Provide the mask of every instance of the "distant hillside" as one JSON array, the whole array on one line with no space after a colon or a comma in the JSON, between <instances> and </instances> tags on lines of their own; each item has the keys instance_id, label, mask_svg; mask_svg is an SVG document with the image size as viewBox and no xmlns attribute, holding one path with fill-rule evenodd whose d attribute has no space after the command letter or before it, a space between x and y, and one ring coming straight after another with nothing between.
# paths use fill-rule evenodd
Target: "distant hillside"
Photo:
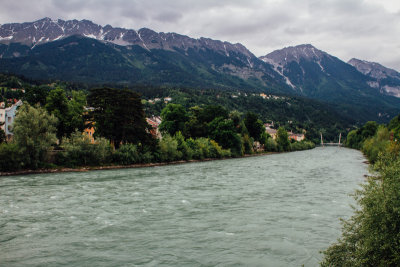
<instances>
[{"instance_id":1,"label":"distant hillside","mask_svg":"<svg viewBox=\"0 0 400 267\"><path fill-rule=\"evenodd\" d=\"M311 45L298 45L300 46L290 47L275 51L261 58L264 61L274 65L274 69L286 80L286 83L303 96L325 101L336 105L338 110L342 113L364 121L369 120L385 121L389 119L399 112L400 99L394 98L381 93L369 85L370 78L365 75L352 66L327 53L317 49Z\"/></svg>"},{"instance_id":2,"label":"distant hillside","mask_svg":"<svg viewBox=\"0 0 400 267\"><path fill-rule=\"evenodd\" d=\"M22 75L32 79L69 81L93 85L131 86L138 85L145 85L171 87L187 87L200 89L237 90L244 92L261 92L291 96L301 96L329 103L336 112L361 123L370 120L385 122L400 112L400 99L386 94L394 88L394 77L378 81L386 90L376 90L376 79L337 58L310 45L303 45L281 49L258 58L242 45L204 38L196 39L174 33L158 33L146 28L138 30L115 28L109 25L103 27L87 20L75 20L65 21L46 18L34 22L5 24L0 26L0 72Z\"/></svg>"}]
</instances>

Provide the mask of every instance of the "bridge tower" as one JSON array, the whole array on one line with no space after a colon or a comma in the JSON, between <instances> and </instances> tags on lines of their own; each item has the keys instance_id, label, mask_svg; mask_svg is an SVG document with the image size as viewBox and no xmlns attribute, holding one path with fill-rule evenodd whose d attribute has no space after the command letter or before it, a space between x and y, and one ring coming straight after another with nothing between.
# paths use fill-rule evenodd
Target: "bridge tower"
<instances>
[{"instance_id":1,"label":"bridge tower","mask_svg":"<svg viewBox=\"0 0 400 267\"><path fill-rule=\"evenodd\" d=\"M323 139L322 132L320 132L321 138L321 146L324 146Z\"/></svg>"}]
</instances>

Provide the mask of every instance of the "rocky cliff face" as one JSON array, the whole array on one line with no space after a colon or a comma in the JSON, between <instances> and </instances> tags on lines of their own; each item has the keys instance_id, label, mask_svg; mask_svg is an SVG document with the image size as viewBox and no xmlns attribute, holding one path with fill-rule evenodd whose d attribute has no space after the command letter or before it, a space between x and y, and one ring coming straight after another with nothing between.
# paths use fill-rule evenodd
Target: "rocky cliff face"
<instances>
[{"instance_id":1,"label":"rocky cliff face","mask_svg":"<svg viewBox=\"0 0 400 267\"><path fill-rule=\"evenodd\" d=\"M392 69L385 67L378 63L361 60L353 58L348 63L356 68L358 71L371 78L371 80L367 83L372 87L378 89L381 93L398 97L400 97L400 73Z\"/></svg>"},{"instance_id":2,"label":"rocky cliff face","mask_svg":"<svg viewBox=\"0 0 400 267\"><path fill-rule=\"evenodd\" d=\"M334 65L345 63L323 51L319 50L310 44L304 44L292 47L288 47L274 51L260 58L261 60L274 66L275 71L279 73L285 80L288 85L297 90L298 90L307 95L310 88L309 81L318 82L316 77L320 77L331 76L336 71Z\"/></svg>"},{"instance_id":3,"label":"rocky cliff face","mask_svg":"<svg viewBox=\"0 0 400 267\"><path fill-rule=\"evenodd\" d=\"M5 24L0 26L0 43L4 44L17 43L23 44L32 47L45 43L50 42L74 35L80 35L102 41L124 46L133 45L138 45L148 50L153 49L173 50L180 49L185 51L190 48L199 49L208 49L217 51L227 56L234 54L240 54L245 56L247 65L251 66L256 58L253 54L242 45L205 38L196 39L186 36L174 33L159 33L147 28L142 28L137 31L132 29L116 28L109 25L103 26L98 25L88 20L70 20L66 21L62 20L53 20L49 18L45 18L34 22Z\"/></svg>"}]
</instances>

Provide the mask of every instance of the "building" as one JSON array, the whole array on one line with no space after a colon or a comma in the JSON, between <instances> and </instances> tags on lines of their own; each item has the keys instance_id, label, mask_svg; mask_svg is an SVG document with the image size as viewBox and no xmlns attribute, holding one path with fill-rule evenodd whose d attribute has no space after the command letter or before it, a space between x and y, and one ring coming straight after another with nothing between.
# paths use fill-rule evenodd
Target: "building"
<instances>
[{"instance_id":1,"label":"building","mask_svg":"<svg viewBox=\"0 0 400 267\"><path fill-rule=\"evenodd\" d=\"M12 125L15 119L17 108L23 104L21 100L20 100L10 107L4 109L0 109L0 122L4 122L4 123L5 124L0 127L5 131L5 136L6 134L7 141L9 141L11 140L13 135L12 130ZM4 121L3 120L4 117Z\"/></svg>"},{"instance_id":2,"label":"building","mask_svg":"<svg viewBox=\"0 0 400 267\"><path fill-rule=\"evenodd\" d=\"M93 137L95 130L93 126L89 126L89 127L84 129L83 134L88 136L92 145L93 144L95 143L94 135Z\"/></svg>"},{"instance_id":3,"label":"building","mask_svg":"<svg viewBox=\"0 0 400 267\"><path fill-rule=\"evenodd\" d=\"M5 110L4 106L0 108L0 127L5 133Z\"/></svg>"},{"instance_id":4,"label":"building","mask_svg":"<svg viewBox=\"0 0 400 267\"><path fill-rule=\"evenodd\" d=\"M159 117L154 116L150 118L146 118L147 123L153 128L150 131L150 132L154 138L161 139L161 134L159 130L159 126L161 123L161 118Z\"/></svg>"},{"instance_id":5,"label":"building","mask_svg":"<svg viewBox=\"0 0 400 267\"><path fill-rule=\"evenodd\" d=\"M18 99L11 107L5 108L0 108L0 124L2 124L1 129L5 132L7 140L7 142L11 140L13 135L12 130L12 124L14 123L15 117L18 107L22 105L22 101Z\"/></svg>"},{"instance_id":6,"label":"building","mask_svg":"<svg viewBox=\"0 0 400 267\"><path fill-rule=\"evenodd\" d=\"M273 129L268 126L266 126L265 129L268 134L275 140L277 135L277 130L275 129Z\"/></svg>"},{"instance_id":7,"label":"building","mask_svg":"<svg viewBox=\"0 0 400 267\"><path fill-rule=\"evenodd\" d=\"M299 141L303 141L305 139L305 135L303 134L297 134L290 132L288 132L289 138L290 139L292 139L299 142Z\"/></svg>"}]
</instances>

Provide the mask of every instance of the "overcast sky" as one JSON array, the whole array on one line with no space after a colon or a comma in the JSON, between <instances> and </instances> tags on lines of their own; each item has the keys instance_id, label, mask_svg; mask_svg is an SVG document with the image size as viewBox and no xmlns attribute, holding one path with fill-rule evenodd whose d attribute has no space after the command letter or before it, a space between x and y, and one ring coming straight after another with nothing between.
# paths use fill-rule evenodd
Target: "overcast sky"
<instances>
[{"instance_id":1,"label":"overcast sky","mask_svg":"<svg viewBox=\"0 0 400 267\"><path fill-rule=\"evenodd\" d=\"M111 0L0 0L0 24L33 21L46 17L54 19L87 19L103 26L109 24L115 27L122 27L136 30L145 27L161 32L175 32L196 38L207 37L234 43L238 42L244 45L258 57L281 48L310 42L314 46L346 61L353 57L365 60L377 62L400 71L400 0L230 0Z\"/></svg>"}]
</instances>

